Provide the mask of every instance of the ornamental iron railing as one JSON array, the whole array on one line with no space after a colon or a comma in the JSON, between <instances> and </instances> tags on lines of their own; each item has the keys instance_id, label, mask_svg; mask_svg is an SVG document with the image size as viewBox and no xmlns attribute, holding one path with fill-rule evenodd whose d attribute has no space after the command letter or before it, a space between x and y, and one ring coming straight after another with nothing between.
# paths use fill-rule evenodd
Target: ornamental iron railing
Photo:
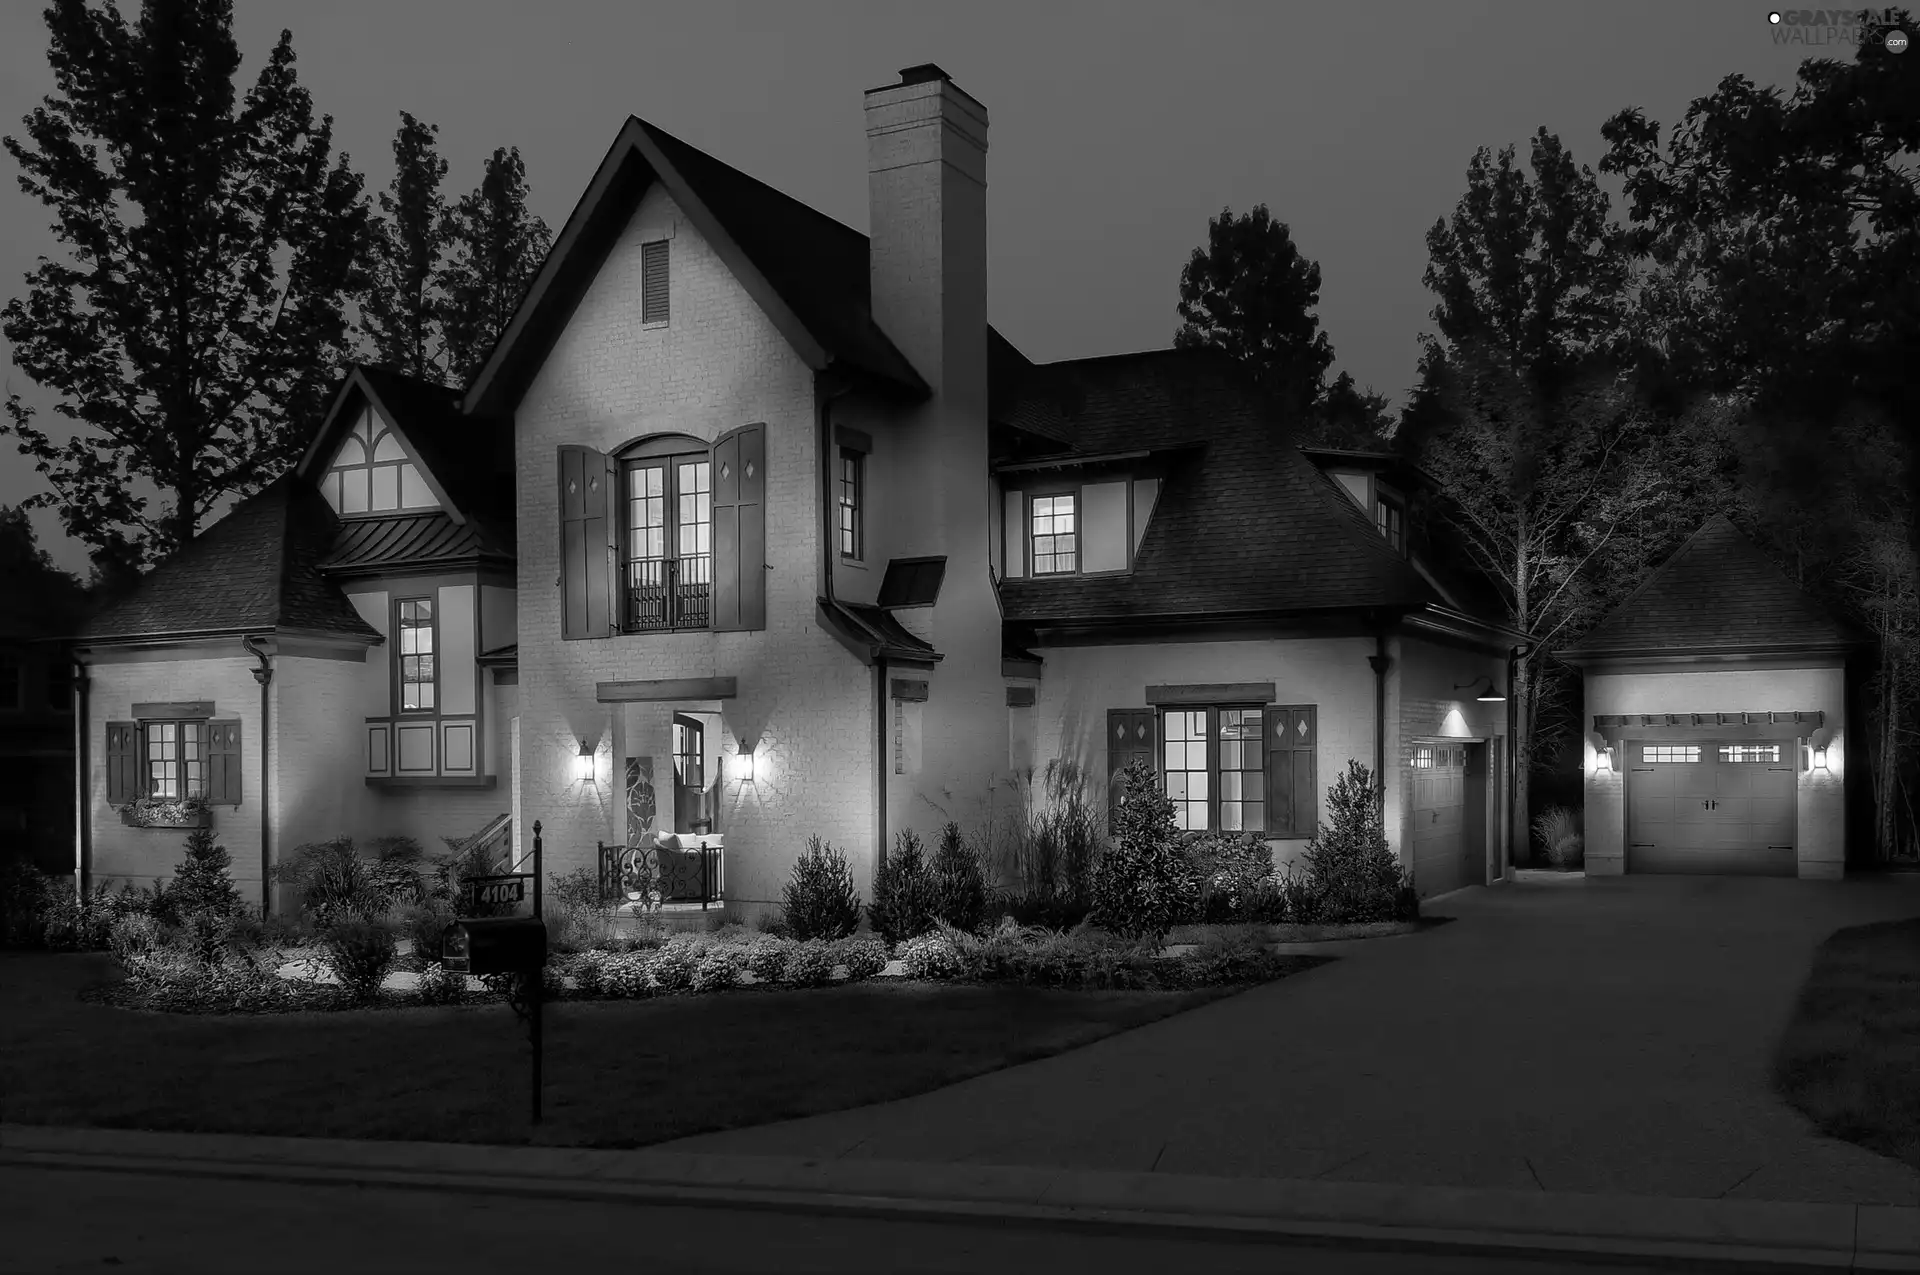
<instances>
[{"instance_id":1,"label":"ornamental iron railing","mask_svg":"<svg viewBox=\"0 0 1920 1275\"><path fill-rule=\"evenodd\" d=\"M724 847L708 843L682 849L662 848L651 844L629 845L597 843L598 873L602 900L617 905L632 903L646 911L666 903L699 903L703 910L724 900Z\"/></svg>"},{"instance_id":2,"label":"ornamental iron railing","mask_svg":"<svg viewBox=\"0 0 1920 1275\"><path fill-rule=\"evenodd\" d=\"M625 629L630 632L708 628L711 619L712 559L707 554L674 558L647 558L631 560L627 565Z\"/></svg>"}]
</instances>

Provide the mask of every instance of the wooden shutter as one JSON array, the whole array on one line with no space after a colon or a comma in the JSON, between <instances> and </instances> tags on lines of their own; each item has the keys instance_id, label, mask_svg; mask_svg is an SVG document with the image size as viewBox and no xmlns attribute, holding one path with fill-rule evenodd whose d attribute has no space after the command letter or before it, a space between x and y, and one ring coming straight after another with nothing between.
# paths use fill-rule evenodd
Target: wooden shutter
<instances>
[{"instance_id":1,"label":"wooden shutter","mask_svg":"<svg viewBox=\"0 0 1920 1275\"><path fill-rule=\"evenodd\" d=\"M614 465L605 454L583 445L563 445L559 449L561 583L563 639L603 638L612 633L614 544L617 527Z\"/></svg>"},{"instance_id":2,"label":"wooden shutter","mask_svg":"<svg viewBox=\"0 0 1920 1275\"><path fill-rule=\"evenodd\" d=\"M211 804L241 805L242 773L240 739L241 723L237 720L214 720L208 723L207 737L208 741L208 799Z\"/></svg>"},{"instance_id":3,"label":"wooden shutter","mask_svg":"<svg viewBox=\"0 0 1920 1275\"><path fill-rule=\"evenodd\" d=\"M139 761L138 752L138 727L135 722L111 722L106 723L106 743L105 756L107 791L106 801L111 805L122 805L134 800L140 795L136 780Z\"/></svg>"},{"instance_id":4,"label":"wooden shutter","mask_svg":"<svg viewBox=\"0 0 1920 1275\"><path fill-rule=\"evenodd\" d=\"M714 443L711 456L714 572L713 629L721 631L760 630L766 627L765 426L757 423L734 430Z\"/></svg>"},{"instance_id":5,"label":"wooden shutter","mask_svg":"<svg viewBox=\"0 0 1920 1275\"><path fill-rule=\"evenodd\" d=\"M1317 829L1317 715L1315 706L1274 706L1265 710L1271 725L1267 733L1268 835L1310 837Z\"/></svg>"},{"instance_id":6,"label":"wooden shutter","mask_svg":"<svg viewBox=\"0 0 1920 1275\"><path fill-rule=\"evenodd\" d=\"M1155 709L1108 709L1106 741L1107 746L1109 831L1123 795L1123 773L1131 763L1139 759L1157 770L1156 751L1157 726Z\"/></svg>"}]
</instances>

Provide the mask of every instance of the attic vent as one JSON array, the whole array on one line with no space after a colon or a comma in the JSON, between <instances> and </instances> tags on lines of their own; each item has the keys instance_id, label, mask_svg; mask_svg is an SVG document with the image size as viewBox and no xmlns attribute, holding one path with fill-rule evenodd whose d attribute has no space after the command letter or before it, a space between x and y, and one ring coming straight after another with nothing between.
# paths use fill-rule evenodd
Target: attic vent
<instances>
[{"instance_id":1,"label":"attic vent","mask_svg":"<svg viewBox=\"0 0 1920 1275\"><path fill-rule=\"evenodd\" d=\"M642 247L642 323L666 323L669 317L668 264L668 241L645 243Z\"/></svg>"}]
</instances>

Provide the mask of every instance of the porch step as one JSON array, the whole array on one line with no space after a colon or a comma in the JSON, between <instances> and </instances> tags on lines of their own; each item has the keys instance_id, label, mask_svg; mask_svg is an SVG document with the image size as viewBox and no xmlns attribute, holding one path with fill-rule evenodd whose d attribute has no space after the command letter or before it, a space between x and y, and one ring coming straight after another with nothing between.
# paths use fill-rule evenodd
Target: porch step
<instances>
[{"instance_id":1,"label":"porch step","mask_svg":"<svg viewBox=\"0 0 1920 1275\"><path fill-rule=\"evenodd\" d=\"M703 910L699 904L668 904L652 915L655 924L667 933L700 932L734 919L724 902L715 902ZM624 909L614 917L615 929L625 932L639 931L649 923L642 917L631 914Z\"/></svg>"}]
</instances>

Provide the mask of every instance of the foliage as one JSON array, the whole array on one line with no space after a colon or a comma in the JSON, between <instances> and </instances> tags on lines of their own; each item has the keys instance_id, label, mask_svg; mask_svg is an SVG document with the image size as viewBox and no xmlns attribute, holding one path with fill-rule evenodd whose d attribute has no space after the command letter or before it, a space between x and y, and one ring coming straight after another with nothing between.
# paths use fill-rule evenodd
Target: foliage
<instances>
[{"instance_id":1,"label":"foliage","mask_svg":"<svg viewBox=\"0 0 1920 1275\"><path fill-rule=\"evenodd\" d=\"M743 962L748 972L761 982L772 982L779 978L789 952L794 945L794 941L764 933L755 937L744 946Z\"/></svg>"},{"instance_id":2,"label":"foliage","mask_svg":"<svg viewBox=\"0 0 1920 1275\"><path fill-rule=\"evenodd\" d=\"M893 852L886 857L875 876L872 901L867 908L871 928L890 945L925 932L932 927L935 918L936 886L919 836L909 828L896 833Z\"/></svg>"},{"instance_id":3,"label":"foliage","mask_svg":"<svg viewBox=\"0 0 1920 1275\"><path fill-rule=\"evenodd\" d=\"M940 842L930 865L933 915L962 930L974 930L986 920L988 907L988 895L982 858L976 845L965 838L957 822L949 821L942 828Z\"/></svg>"},{"instance_id":4,"label":"foliage","mask_svg":"<svg viewBox=\"0 0 1920 1275\"><path fill-rule=\"evenodd\" d=\"M479 372L543 263L551 243L551 233L543 221L528 210L524 165L517 148L500 148L488 158L480 185L450 208L446 218L447 259L437 277L445 302L445 338L448 366L454 383L467 384Z\"/></svg>"},{"instance_id":5,"label":"foliage","mask_svg":"<svg viewBox=\"0 0 1920 1275\"><path fill-rule=\"evenodd\" d=\"M602 897L598 874L591 868L582 867L553 880L544 893L551 946L558 952L574 952L605 946L613 933L615 905Z\"/></svg>"},{"instance_id":6,"label":"foliage","mask_svg":"<svg viewBox=\"0 0 1920 1275\"><path fill-rule=\"evenodd\" d=\"M292 887L299 905L321 928L346 917L378 918L427 898L418 867L419 847L406 838L379 838L369 843L376 856L370 859L361 855L351 837L341 837L299 846L274 868L275 879Z\"/></svg>"},{"instance_id":7,"label":"foliage","mask_svg":"<svg viewBox=\"0 0 1920 1275\"><path fill-rule=\"evenodd\" d=\"M244 964L203 965L170 952L160 951L133 958L125 965L131 1004L138 1008L163 1012L205 1014L282 1012L343 1007L347 995L337 988L280 978L271 972Z\"/></svg>"},{"instance_id":8,"label":"foliage","mask_svg":"<svg viewBox=\"0 0 1920 1275\"><path fill-rule=\"evenodd\" d=\"M662 991L680 991L692 987L696 970L703 953L701 946L694 942L694 935L675 935L662 947L652 954L647 963L647 971L654 985Z\"/></svg>"},{"instance_id":9,"label":"foliage","mask_svg":"<svg viewBox=\"0 0 1920 1275\"><path fill-rule=\"evenodd\" d=\"M1194 904L1184 919L1202 922L1218 922L1244 919L1269 897L1273 872L1272 849L1259 833L1213 832L1186 833L1179 841L1179 850L1187 866L1191 882L1187 894Z\"/></svg>"},{"instance_id":10,"label":"foliage","mask_svg":"<svg viewBox=\"0 0 1920 1275\"><path fill-rule=\"evenodd\" d=\"M190 540L219 501L256 490L295 460L322 414L348 350L345 305L360 285L356 263L366 228L362 183L342 155L330 167L332 119L315 120L310 95L296 80L291 34L284 31L243 99L233 83L242 58L232 36L230 0L150 0L137 24L74 0L60 0L46 10L56 91L26 117L26 140L5 138L25 192L51 208L67 260L42 257L27 294L0 310L0 324L21 370L61 399L54 411L80 428L64 446L37 425L17 394L8 396L6 426L54 490L28 504L58 507L67 532L113 561L159 559ZM154 483L172 498L164 514L152 515L135 479Z\"/></svg>"},{"instance_id":11,"label":"foliage","mask_svg":"<svg viewBox=\"0 0 1920 1275\"><path fill-rule=\"evenodd\" d=\"M1086 921L1093 909L1090 903L1071 900L1056 895L1002 894L996 901L996 906L1001 915L1022 926L1036 926L1057 930L1071 929Z\"/></svg>"},{"instance_id":12,"label":"foliage","mask_svg":"<svg viewBox=\"0 0 1920 1275\"><path fill-rule=\"evenodd\" d=\"M400 916L405 935L409 939L413 955L432 966L440 963L444 947L446 930L458 919L452 910L443 901L421 901L406 907Z\"/></svg>"},{"instance_id":13,"label":"foliage","mask_svg":"<svg viewBox=\"0 0 1920 1275\"><path fill-rule=\"evenodd\" d=\"M835 964L832 942L815 939L796 943L787 950L779 981L798 987L822 986L830 983Z\"/></svg>"},{"instance_id":14,"label":"foliage","mask_svg":"<svg viewBox=\"0 0 1920 1275\"><path fill-rule=\"evenodd\" d=\"M699 955L689 982L690 989L696 992L712 991L735 987L740 984L742 969L738 958L740 949L735 945L713 947Z\"/></svg>"},{"instance_id":15,"label":"foliage","mask_svg":"<svg viewBox=\"0 0 1920 1275\"><path fill-rule=\"evenodd\" d=\"M1237 219L1228 208L1208 223L1208 245L1194 250L1180 277L1178 311L1183 323L1175 337L1175 347L1220 349L1246 367L1261 389L1282 405L1298 412L1320 399L1324 374L1334 359L1332 348L1313 311L1319 300L1321 277L1318 265L1300 255L1286 224L1275 220L1263 203Z\"/></svg>"},{"instance_id":16,"label":"foliage","mask_svg":"<svg viewBox=\"0 0 1920 1275\"><path fill-rule=\"evenodd\" d=\"M1398 421L1387 396L1371 388L1359 389L1350 372L1342 371L1326 391L1298 432L1297 441L1302 445L1377 451L1387 449Z\"/></svg>"},{"instance_id":17,"label":"foliage","mask_svg":"<svg viewBox=\"0 0 1920 1275\"><path fill-rule=\"evenodd\" d=\"M177 799L154 798L150 797L136 799L117 808L124 821L134 827L162 827L188 825L206 818L211 810L209 804L204 798L190 796Z\"/></svg>"},{"instance_id":18,"label":"foliage","mask_svg":"<svg viewBox=\"0 0 1920 1275\"><path fill-rule=\"evenodd\" d=\"M1114 845L1102 856L1093 880L1093 923L1123 938L1160 941L1189 905L1190 881L1177 845L1173 805L1163 792L1154 768L1137 760L1126 769L1120 803L1115 816Z\"/></svg>"},{"instance_id":19,"label":"foliage","mask_svg":"<svg viewBox=\"0 0 1920 1275\"><path fill-rule=\"evenodd\" d=\"M1417 895L1410 879L1387 843L1384 830L1383 798L1368 767L1350 759L1346 772L1327 791L1325 816L1303 855L1307 890L1311 898L1310 914L1291 917L1301 922L1344 923L1411 919L1418 914Z\"/></svg>"},{"instance_id":20,"label":"foliage","mask_svg":"<svg viewBox=\"0 0 1920 1275\"><path fill-rule=\"evenodd\" d=\"M71 881L43 874L25 852L9 848L0 852L0 947L36 947L45 943L45 920L55 894L63 887L71 894Z\"/></svg>"},{"instance_id":21,"label":"foliage","mask_svg":"<svg viewBox=\"0 0 1920 1275\"><path fill-rule=\"evenodd\" d=\"M790 927L782 913L777 911L760 913L755 919L755 929L760 933L776 937L791 938Z\"/></svg>"},{"instance_id":22,"label":"foliage","mask_svg":"<svg viewBox=\"0 0 1920 1275\"><path fill-rule=\"evenodd\" d=\"M88 605L88 592L78 578L58 568L44 549L40 547L26 506L0 505L0 579L7 582L9 604L16 614L35 617L47 633L68 632L83 615Z\"/></svg>"},{"instance_id":23,"label":"foliage","mask_svg":"<svg viewBox=\"0 0 1920 1275\"><path fill-rule=\"evenodd\" d=\"M461 1003L467 999L469 990L466 975L446 969L444 965L435 963L428 966L421 972L417 988L417 995L423 1003L433 1005Z\"/></svg>"},{"instance_id":24,"label":"foliage","mask_svg":"<svg viewBox=\"0 0 1920 1275\"><path fill-rule=\"evenodd\" d=\"M898 949L907 977L919 979L944 979L958 976L963 968L958 947L951 935L950 926L907 939Z\"/></svg>"},{"instance_id":25,"label":"foliage","mask_svg":"<svg viewBox=\"0 0 1920 1275\"><path fill-rule=\"evenodd\" d=\"M382 921L372 917L346 912L337 915L322 932L322 941L329 965L350 997L357 1002L374 999L397 957L397 946L393 929Z\"/></svg>"},{"instance_id":26,"label":"foliage","mask_svg":"<svg viewBox=\"0 0 1920 1275\"><path fill-rule=\"evenodd\" d=\"M1050 759L1042 774L1041 802L1032 801L1030 773L1026 778L1024 808L1005 844L1011 856L1011 887L1006 893L1031 908L1083 912L1090 904L1089 893L1093 870L1101 851L1104 812L1087 801L1087 786L1081 768L1072 759ZM992 830L987 829L980 838L984 861Z\"/></svg>"},{"instance_id":27,"label":"foliage","mask_svg":"<svg viewBox=\"0 0 1920 1275\"><path fill-rule=\"evenodd\" d=\"M1565 807L1553 806L1543 811L1534 819L1532 827L1535 840L1543 851L1548 862L1556 867L1578 867L1583 858L1583 845L1577 813Z\"/></svg>"},{"instance_id":28,"label":"foliage","mask_svg":"<svg viewBox=\"0 0 1920 1275\"><path fill-rule=\"evenodd\" d=\"M395 172L390 188L376 195L380 213L370 221L368 244L368 291L361 309L363 330L371 343L375 362L413 377L445 384L445 302L436 284L450 232L440 185L449 168L435 149L436 126L425 124L406 111L400 111L401 123L392 144Z\"/></svg>"},{"instance_id":29,"label":"foliage","mask_svg":"<svg viewBox=\"0 0 1920 1275\"><path fill-rule=\"evenodd\" d=\"M837 964L846 966L848 982L865 980L882 972L888 964L888 950L883 941L870 936L856 936L837 941L834 948L834 958Z\"/></svg>"},{"instance_id":30,"label":"foliage","mask_svg":"<svg viewBox=\"0 0 1920 1275\"><path fill-rule=\"evenodd\" d=\"M151 916L143 913L129 913L115 919L110 926L107 947L109 952L125 967L132 959L148 956L169 946L171 941L170 929Z\"/></svg>"},{"instance_id":31,"label":"foliage","mask_svg":"<svg viewBox=\"0 0 1920 1275\"><path fill-rule=\"evenodd\" d=\"M795 863L783 891L783 918L793 938L803 940L813 938L835 939L854 934L860 920L860 901L845 854L813 835Z\"/></svg>"},{"instance_id":32,"label":"foliage","mask_svg":"<svg viewBox=\"0 0 1920 1275\"><path fill-rule=\"evenodd\" d=\"M206 828L196 828L186 838L187 856L175 869L172 884L173 903L180 912L206 912L224 916L234 915L244 907L239 891L230 877L231 857L227 850L218 844L212 831Z\"/></svg>"}]
</instances>

